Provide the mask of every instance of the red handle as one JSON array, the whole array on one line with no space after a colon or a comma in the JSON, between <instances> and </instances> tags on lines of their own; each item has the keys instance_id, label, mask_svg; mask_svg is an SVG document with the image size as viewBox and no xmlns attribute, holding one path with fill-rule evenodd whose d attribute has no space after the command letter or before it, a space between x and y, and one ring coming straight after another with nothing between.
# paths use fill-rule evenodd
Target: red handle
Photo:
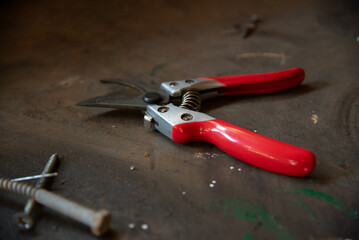
<instances>
[{"instance_id":1,"label":"red handle","mask_svg":"<svg viewBox=\"0 0 359 240\"><path fill-rule=\"evenodd\" d=\"M180 143L192 141L204 141L212 143L227 153L247 163L266 170L282 174L293 176L304 176L310 173L315 168L315 157L313 153L308 150L282 142L269 138L221 120L217 119L213 120L184 123L175 125L172 129L172 137L174 141Z\"/></svg>"},{"instance_id":2,"label":"red handle","mask_svg":"<svg viewBox=\"0 0 359 240\"><path fill-rule=\"evenodd\" d=\"M205 77L208 79L213 79L227 86L223 88L219 88L219 92L227 95L244 94L252 94L273 92L282 90L294 87L300 84L304 80L305 74L304 70L301 68L294 68L290 69L276 72L257 74L241 75L234 76L214 77Z\"/></svg>"}]
</instances>

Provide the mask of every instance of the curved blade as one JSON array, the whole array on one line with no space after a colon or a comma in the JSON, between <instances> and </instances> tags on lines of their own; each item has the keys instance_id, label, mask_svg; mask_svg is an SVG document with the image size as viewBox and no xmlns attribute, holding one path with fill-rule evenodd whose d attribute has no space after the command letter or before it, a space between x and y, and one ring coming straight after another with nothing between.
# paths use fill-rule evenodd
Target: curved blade
<instances>
[{"instance_id":1,"label":"curved blade","mask_svg":"<svg viewBox=\"0 0 359 240\"><path fill-rule=\"evenodd\" d=\"M147 103L143 101L143 96L142 94L137 96L132 97L116 95L110 95L92 98L81 102L75 105L77 105L77 106L98 107L113 108L132 109L136 109L145 110L147 105Z\"/></svg>"},{"instance_id":2,"label":"curved blade","mask_svg":"<svg viewBox=\"0 0 359 240\"><path fill-rule=\"evenodd\" d=\"M145 110L148 104L158 104L160 105L169 103L170 99L169 95L161 91L157 91L152 88L145 85L141 83L133 81L129 81L121 79L102 79L100 82L110 84L117 84L132 88L137 90L141 94L133 96L125 96L113 93L108 95L92 98L84 101L77 104L77 106L100 107L111 108L136 109Z\"/></svg>"},{"instance_id":3,"label":"curved blade","mask_svg":"<svg viewBox=\"0 0 359 240\"><path fill-rule=\"evenodd\" d=\"M157 91L150 87L142 83L132 80L131 81L123 79L117 78L110 78L108 79L101 79L100 81L101 83L110 84L117 84L133 88L142 93L151 92L155 92Z\"/></svg>"}]
</instances>

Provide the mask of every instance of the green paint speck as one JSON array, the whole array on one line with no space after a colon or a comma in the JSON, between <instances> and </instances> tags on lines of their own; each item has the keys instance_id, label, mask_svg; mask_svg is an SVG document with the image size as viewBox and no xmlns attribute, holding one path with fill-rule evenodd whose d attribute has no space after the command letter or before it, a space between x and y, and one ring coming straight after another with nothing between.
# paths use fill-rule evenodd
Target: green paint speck
<instances>
[{"instance_id":1,"label":"green paint speck","mask_svg":"<svg viewBox=\"0 0 359 240\"><path fill-rule=\"evenodd\" d=\"M254 240L254 237L252 233L244 233L243 235L243 239L248 240Z\"/></svg>"},{"instance_id":2,"label":"green paint speck","mask_svg":"<svg viewBox=\"0 0 359 240\"><path fill-rule=\"evenodd\" d=\"M226 214L226 215L236 217L243 220L249 221L255 223L260 224L260 226L269 231L274 235L276 239L290 240L295 238L291 234L289 229L280 224L276 216L272 215L259 206L255 205L244 200L239 199L235 198L226 198L221 201L223 204L220 210Z\"/></svg>"},{"instance_id":3,"label":"green paint speck","mask_svg":"<svg viewBox=\"0 0 359 240\"><path fill-rule=\"evenodd\" d=\"M304 208L304 210L308 212L310 215L312 221L314 222L316 221L316 217L305 204L301 201L297 199L296 200L296 201L300 206Z\"/></svg>"},{"instance_id":4,"label":"green paint speck","mask_svg":"<svg viewBox=\"0 0 359 240\"><path fill-rule=\"evenodd\" d=\"M308 196L319 199L322 199L329 203L335 207L342 210L347 214L353 218L355 219L359 219L359 214L357 210L353 209L349 209L345 207L345 205L338 200L333 197L329 195L316 190L311 189L307 188L297 188L289 189L272 188L279 192L283 194L293 193Z\"/></svg>"}]
</instances>

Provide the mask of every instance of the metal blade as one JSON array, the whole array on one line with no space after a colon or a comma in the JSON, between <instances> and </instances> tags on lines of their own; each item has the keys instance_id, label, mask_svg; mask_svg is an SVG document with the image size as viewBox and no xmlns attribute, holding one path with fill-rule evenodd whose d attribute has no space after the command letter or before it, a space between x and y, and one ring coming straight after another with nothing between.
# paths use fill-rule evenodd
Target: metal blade
<instances>
[{"instance_id":1,"label":"metal blade","mask_svg":"<svg viewBox=\"0 0 359 240\"><path fill-rule=\"evenodd\" d=\"M144 84L133 81L129 81L121 79L102 79L101 82L104 83L117 84L125 86L130 87L137 90L141 94L133 96L115 94L115 93L109 95L98 97L92 98L82 102L78 103L77 106L98 107L113 108L130 109L134 109L145 110L148 104L158 104L160 105L169 103L170 99L169 95L162 91L157 91L152 88L147 86Z\"/></svg>"},{"instance_id":2,"label":"metal blade","mask_svg":"<svg viewBox=\"0 0 359 240\"><path fill-rule=\"evenodd\" d=\"M98 107L112 108L129 109L134 109L145 110L147 105L147 103L143 101L143 95L140 95L132 97L116 95L106 95L108 96L104 96L92 98L81 102L75 105L77 105L77 106Z\"/></svg>"}]
</instances>

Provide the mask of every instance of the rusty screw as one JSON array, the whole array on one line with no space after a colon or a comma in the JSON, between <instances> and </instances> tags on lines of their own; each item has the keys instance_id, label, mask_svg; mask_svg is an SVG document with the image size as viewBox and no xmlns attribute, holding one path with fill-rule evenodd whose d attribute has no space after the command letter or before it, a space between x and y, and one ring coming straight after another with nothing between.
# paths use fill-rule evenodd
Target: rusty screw
<instances>
[{"instance_id":1,"label":"rusty screw","mask_svg":"<svg viewBox=\"0 0 359 240\"><path fill-rule=\"evenodd\" d=\"M18 228L21 230L27 231L32 229L34 224L34 220L32 219L31 214L33 211L36 205L36 203L34 199L30 198L27 202L24 208L24 212L16 214L14 218L14 221ZM42 175L49 173L51 173L54 169L57 163L58 157L57 153L51 155L41 174ZM46 185L47 179L48 178L40 178L36 183L35 188L42 188Z\"/></svg>"}]
</instances>

